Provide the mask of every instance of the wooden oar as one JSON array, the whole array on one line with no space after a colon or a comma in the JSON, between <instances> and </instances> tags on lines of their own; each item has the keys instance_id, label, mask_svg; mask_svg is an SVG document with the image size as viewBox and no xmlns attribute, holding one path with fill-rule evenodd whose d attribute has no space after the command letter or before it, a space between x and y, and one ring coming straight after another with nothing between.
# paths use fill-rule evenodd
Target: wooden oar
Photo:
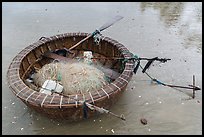
<instances>
[{"instance_id":1,"label":"wooden oar","mask_svg":"<svg viewBox=\"0 0 204 137\"><path fill-rule=\"evenodd\" d=\"M108 22L106 23L98 29L94 31L94 32L90 34L85 38L80 41L68 49L70 50L74 49L76 47L91 37L99 33L107 28L111 26L115 23L123 18L122 16L116 16Z\"/></svg>"}]
</instances>

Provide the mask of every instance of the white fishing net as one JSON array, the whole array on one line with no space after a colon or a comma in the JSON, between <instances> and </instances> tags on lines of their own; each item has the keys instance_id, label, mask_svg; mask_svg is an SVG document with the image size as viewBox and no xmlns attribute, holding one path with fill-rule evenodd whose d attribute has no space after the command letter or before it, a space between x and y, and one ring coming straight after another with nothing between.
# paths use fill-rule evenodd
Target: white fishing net
<instances>
[{"instance_id":1,"label":"white fishing net","mask_svg":"<svg viewBox=\"0 0 204 137\"><path fill-rule=\"evenodd\" d=\"M67 95L74 94L79 94L89 92L95 92L108 83L106 78L103 72L92 65L89 65L83 62L70 62L72 63L66 62L67 63L61 62L54 62L56 63L52 63L44 65L34 76L34 83L39 86L42 87L43 83L47 80L53 80L59 82L63 87L63 94Z\"/></svg>"}]
</instances>

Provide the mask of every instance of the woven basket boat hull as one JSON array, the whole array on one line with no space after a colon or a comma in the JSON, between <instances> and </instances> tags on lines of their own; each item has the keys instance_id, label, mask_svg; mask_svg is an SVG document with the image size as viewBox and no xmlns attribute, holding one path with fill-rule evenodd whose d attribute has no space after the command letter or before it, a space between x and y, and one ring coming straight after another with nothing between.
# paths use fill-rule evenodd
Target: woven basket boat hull
<instances>
[{"instance_id":1,"label":"woven basket boat hull","mask_svg":"<svg viewBox=\"0 0 204 137\"><path fill-rule=\"evenodd\" d=\"M8 69L7 74L7 78L9 87L15 95L23 101L26 105L40 113L44 114L50 118L65 119L71 121L76 121L84 119L83 105L76 101L75 99L88 102L102 108L108 109L118 100L120 95L124 91L132 76L133 72L134 62L129 60L125 65L123 70L120 71L121 66L121 62L117 60L112 60L110 63L112 68L116 69L120 72L120 76L112 82L99 90L94 94L93 93L70 95L70 97L61 96L55 95L49 95L36 91L24 82L32 71L37 68L43 68L41 67L50 61L46 58L42 58L42 55L48 51L53 51L57 49L69 48L90 34L86 33L66 33L47 38L43 38L23 49L12 61ZM99 45L95 45L93 38L89 39L76 48L75 51L86 51L88 50L93 52L104 57L122 57L127 58L131 57L131 55L126 47L114 40L107 37L103 37ZM88 110L88 118L89 118L95 115L95 111ZM105 66L107 63L106 59L105 61L101 60L101 61Z\"/></svg>"}]
</instances>

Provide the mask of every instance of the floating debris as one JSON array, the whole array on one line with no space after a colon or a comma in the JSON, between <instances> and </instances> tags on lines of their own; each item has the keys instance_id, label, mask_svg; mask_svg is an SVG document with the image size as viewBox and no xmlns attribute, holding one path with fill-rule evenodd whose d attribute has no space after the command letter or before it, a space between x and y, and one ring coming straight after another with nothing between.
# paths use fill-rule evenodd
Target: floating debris
<instances>
[{"instance_id":1,"label":"floating debris","mask_svg":"<svg viewBox=\"0 0 204 137\"><path fill-rule=\"evenodd\" d=\"M149 127L148 131L150 132L151 130Z\"/></svg>"},{"instance_id":2,"label":"floating debris","mask_svg":"<svg viewBox=\"0 0 204 137\"><path fill-rule=\"evenodd\" d=\"M114 133L114 131L115 130L111 129L111 132Z\"/></svg>"},{"instance_id":3,"label":"floating debris","mask_svg":"<svg viewBox=\"0 0 204 137\"><path fill-rule=\"evenodd\" d=\"M147 120L143 118L141 118L140 121L143 125L146 125L147 124Z\"/></svg>"},{"instance_id":4,"label":"floating debris","mask_svg":"<svg viewBox=\"0 0 204 137\"><path fill-rule=\"evenodd\" d=\"M14 102L11 104L14 105L16 103Z\"/></svg>"},{"instance_id":5,"label":"floating debris","mask_svg":"<svg viewBox=\"0 0 204 137\"><path fill-rule=\"evenodd\" d=\"M7 107L8 106L3 107L6 109Z\"/></svg>"},{"instance_id":6,"label":"floating debris","mask_svg":"<svg viewBox=\"0 0 204 137\"><path fill-rule=\"evenodd\" d=\"M92 120L95 122L97 120Z\"/></svg>"},{"instance_id":7,"label":"floating debris","mask_svg":"<svg viewBox=\"0 0 204 137\"><path fill-rule=\"evenodd\" d=\"M18 117L15 116L12 118L16 119Z\"/></svg>"},{"instance_id":8,"label":"floating debris","mask_svg":"<svg viewBox=\"0 0 204 137\"><path fill-rule=\"evenodd\" d=\"M197 99L197 103L200 103L199 99L198 101Z\"/></svg>"},{"instance_id":9,"label":"floating debris","mask_svg":"<svg viewBox=\"0 0 204 137\"><path fill-rule=\"evenodd\" d=\"M148 105L150 103L147 102L144 104Z\"/></svg>"},{"instance_id":10,"label":"floating debris","mask_svg":"<svg viewBox=\"0 0 204 137\"><path fill-rule=\"evenodd\" d=\"M183 105L185 103L182 102L181 104Z\"/></svg>"},{"instance_id":11,"label":"floating debris","mask_svg":"<svg viewBox=\"0 0 204 137\"><path fill-rule=\"evenodd\" d=\"M104 128L102 126L99 128Z\"/></svg>"},{"instance_id":12,"label":"floating debris","mask_svg":"<svg viewBox=\"0 0 204 137\"><path fill-rule=\"evenodd\" d=\"M44 130L46 128L43 127L42 129Z\"/></svg>"},{"instance_id":13,"label":"floating debris","mask_svg":"<svg viewBox=\"0 0 204 137\"><path fill-rule=\"evenodd\" d=\"M61 124L58 123L57 125L59 126Z\"/></svg>"},{"instance_id":14,"label":"floating debris","mask_svg":"<svg viewBox=\"0 0 204 137\"><path fill-rule=\"evenodd\" d=\"M130 88L133 89L131 90L135 89L135 86Z\"/></svg>"},{"instance_id":15,"label":"floating debris","mask_svg":"<svg viewBox=\"0 0 204 137\"><path fill-rule=\"evenodd\" d=\"M12 123L13 124L17 122L14 121L10 123Z\"/></svg>"},{"instance_id":16,"label":"floating debris","mask_svg":"<svg viewBox=\"0 0 204 137\"><path fill-rule=\"evenodd\" d=\"M159 101L160 104L163 102Z\"/></svg>"},{"instance_id":17,"label":"floating debris","mask_svg":"<svg viewBox=\"0 0 204 137\"><path fill-rule=\"evenodd\" d=\"M23 128L19 129L21 130L25 129Z\"/></svg>"},{"instance_id":18,"label":"floating debris","mask_svg":"<svg viewBox=\"0 0 204 137\"><path fill-rule=\"evenodd\" d=\"M137 96L140 98L141 98L141 96Z\"/></svg>"},{"instance_id":19,"label":"floating debris","mask_svg":"<svg viewBox=\"0 0 204 137\"><path fill-rule=\"evenodd\" d=\"M101 120L98 121L101 122Z\"/></svg>"}]
</instances>

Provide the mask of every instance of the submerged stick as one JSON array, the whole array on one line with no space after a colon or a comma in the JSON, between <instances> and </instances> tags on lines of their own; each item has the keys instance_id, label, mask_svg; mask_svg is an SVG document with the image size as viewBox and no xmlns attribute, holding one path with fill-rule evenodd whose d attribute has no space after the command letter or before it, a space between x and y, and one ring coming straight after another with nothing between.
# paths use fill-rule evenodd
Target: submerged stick
<instances>
[{"instance_id":1,"label":"submerged stick","mask_svg":"<svg viewBox=\"0 0 204 137\"><path fill-rule=\"evenodd\" d=\"M165 84L166 86L180 88L191 89L196 90L200 90L200 88L195 86L191 87L187 87L183 86L173 85Z\"/></svg>"},{"instance_id":2,"label":"submerged stick","mask_svg":"<svg viewBox=\"0 0 204 137\"><path fill-rule=\"evenodd\" d=\"M124 116L123 115L119 116L120 115L114 114L114 113L109 111L109 110L102 108L99 107L86 102L85 102L88 107L90 107L91 111L93 109L101 113L105 113L110 114L118 118L120 118L120 119L125 121L126 120Z\"/></svg>"},{"instance_id":3,"label":"submerged stick","mask_svg":"<svg viewBox=\"0 0 204 137\"><path fill-rule=\"evenodd\" d=\"M159 84L163 85L164 86L172 87L179 88L189 89L198 90L202 90L200 88L194 85L189 85L189 87L185 86L176 85L166 84L156 79L154 79L150 77L151 79Z\"/></svg>"},{"instance_id":4,"label":"submerged stick","mask_svg":"<svg viewBox=\"0 0 204 137\"><path fill-rule=\"evenodd\" d=\"M195 76L193 74L193 87L195 87ZM194 100L195 96L195 89L193 89L193 95L192 97Z\"/></svg>"}]
</instances>

